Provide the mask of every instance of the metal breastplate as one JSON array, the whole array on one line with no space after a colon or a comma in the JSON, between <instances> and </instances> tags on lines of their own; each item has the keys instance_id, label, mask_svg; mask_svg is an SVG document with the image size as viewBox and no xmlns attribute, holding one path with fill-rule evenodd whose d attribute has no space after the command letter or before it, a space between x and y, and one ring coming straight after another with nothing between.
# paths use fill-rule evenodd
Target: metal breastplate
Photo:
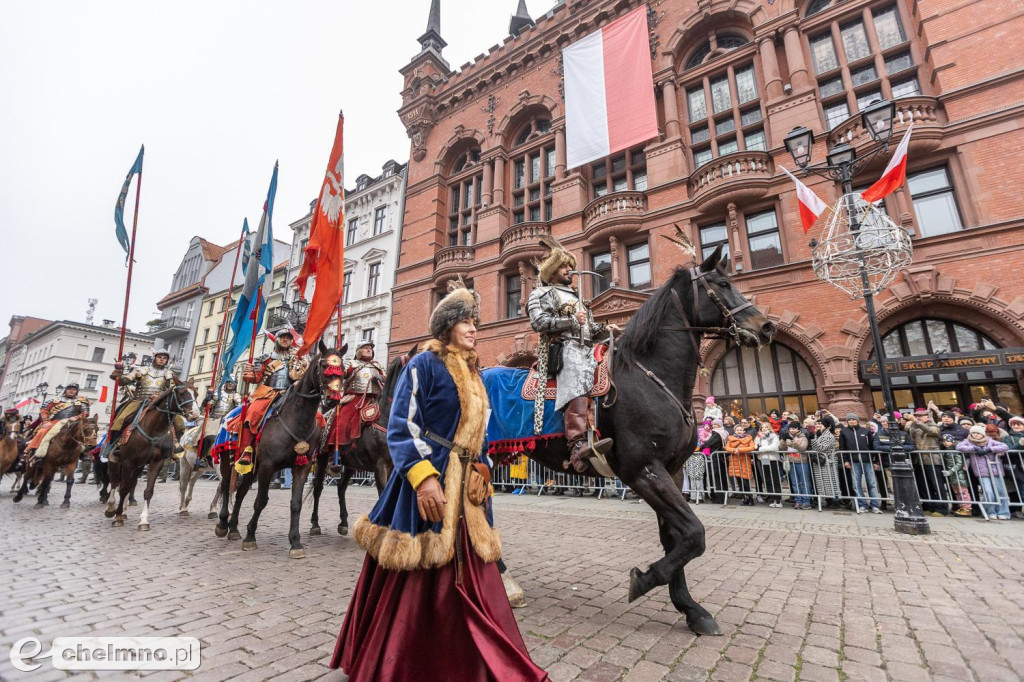
<instances>
[{"instance_id":1,"label":"metal breastplate","mask_svg":"<svg viewBox=\"0 0 1024 682\"><path fill-rule=\"evenodd\" d=\"M360 365L355 365L356 368L353 373L346 388L347 392L362 394L379 392L383 382L381 371L373 363L365 363Z\"/></svg>"},{"instance_id":2,"label":"metal breastplate","mask_svg":"<svg viewBox=\"0 0 1024 682\"><path fill-rule=\"evenodd\" d=\"M275 358L281 361L281 367L265 378L263 384L268 387L277 390L282 390L287 388L293 383L289 376L288 358Z\"/></svg>"},{"instance_id":3,"label":"metal breastplate","mask_svg":"<svg viewBox=\"0 0 1024 682\"><path fill-rule=\"evenodd\" d=\"M152 398L165 390L167 386L167 381L162 377L155 377L148 373L143 373L135 383L134 398L140 400L146 400Z\"/></svg>"},{"instance_id":4,"label":"metal breastplate","mask_svg":"<svg viewBox=\"0 0 1024 682\"><path fill-rule=\"evenodd\" d=\"M235 407L236 403L234 399L237 394L223 394L220 398L212 403L209 417L219 419L227 414Z\"/></svg>"},{"instance_id":5,"label":"metal breastplate","mask_svg":"<svg viewBox=\"0 0 1024 682\"><path fill-rule=\"evenodd\" d=\"M577 312L585 309L580 298L575 292L569 291L556 287L552 287L550 296L556 301L556 309L559 316L572 316ZM558 335L564 339L573 339L579 341L581 337L580 333L567 330ZM589 341L591 338L589 324L583 324L582 336L585 341Z\"/></svg>"},{"instance_id":6,"label":"metal breastplate","mask_svg":"<svg viewBox=\"0 0 1024 682\"><path fill-rule=\"evenodd\" d=\"M79 415L83 410L82 405L76 401L56 412L51 415L49 418L53 420L66 419Z\"/></svg>"}]
</instances>

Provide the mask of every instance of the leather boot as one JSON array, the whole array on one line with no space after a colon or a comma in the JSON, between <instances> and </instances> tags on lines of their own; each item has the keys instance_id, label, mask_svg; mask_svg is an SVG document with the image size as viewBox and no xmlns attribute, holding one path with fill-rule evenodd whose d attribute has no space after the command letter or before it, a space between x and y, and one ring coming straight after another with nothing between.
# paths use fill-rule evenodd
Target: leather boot
<instances>
[{"instance_id":1,"label":"leather boot","mask_svg":"<svg viewBox=\"0 0 1024 682\"><path fill-rule=\"evenodd\" d=\"M606 438L595 441L593 445L593 451L587 448L588 438L588 415L589 399L586 395L574 399L567 404L564 409L565 432L570 451L570 463L577 473L585 473L587 466L587 460L592 457L595 451L603 455L610 451L613 443L612 439Z\"/></svg>"}]
</instances>

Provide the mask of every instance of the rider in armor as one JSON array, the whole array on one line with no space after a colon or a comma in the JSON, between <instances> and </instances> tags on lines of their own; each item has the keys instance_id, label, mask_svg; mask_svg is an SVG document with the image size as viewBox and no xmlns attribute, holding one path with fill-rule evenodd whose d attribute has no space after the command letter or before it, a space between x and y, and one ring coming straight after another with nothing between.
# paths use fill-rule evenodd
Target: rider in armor
<instances>
[{"instance_id":1,"label":"rider in armor","mask_svg":"<svg viewBox=\"0 0 1024 682\"><path fill-rule=\"evenodd\" d=\"M580 474L586 470L588 459L596 454L605 455L614 444L610 438L595 439L589 394L592 389L597 364L593 352L594 339L608 333L619 332L619 326L612 324L606 325L595 322L592 313L572 283L577 259L552 237L541 241L552 251L539 266L539 284L529 296L527 308L533 330L539 333L538 370L541 374L541 388L538 392L538 408L543 415L544 375L557 376L556 410L564 410L565 433L570 452L570 463Z\"/></svg>"},{"instance_id":2,"label":"rider in armor","mask_svg":"<svg viewBox=\"0 0 1024 682\"><path fill-rule=\"evenodd\" d=\"M170 355L166 349L155 349L151 366L126 366L121 362L116 362L111 377L120 386L126 387L126 402L119 406L107 439L106 449L114 449L125 427L130 426L137 413L153 398L172 387L176 379L175 373L168 368ZM183 420L176 419L175 426L180 434L183 429Z\"/></svg>"},{"instance_id":3,"label":"rider in armor","mask_svg":"<svg viewBox=\"0 0 1024 682\"><path fill-rule=\"evenodd\" d=\"M374 422L378 416L375 410L376 401L383 388L385 375L385 369L374 359L374 343L368 341L357 346L354 359L347 364L345 372L344 395L338 408L332 442L339 448L347 446L359 437L363 422Z\"/></svg>"},{"instance_id":4,"label":"rider in armor","mask_svg":"<svg viewBox=\"0 0 1024 682\"><path fill-rule=\"evenodd\" d=\"M41 422L35 432L25 451L26 458L35 454L36 460L41 460L46 454L46 447L41 447L45 437L56 425L72 421L76 421L89 417L90 403L88 399L78 395L80 386L76 383L72 383L65 387L63 396L56 397L41 408L40 413Z\"/></svg>"},{"instance_id":5,"label":"rider in armor","mask_svg":"<svg viewBox=\"0 0 1024 682\"><path fill-rule=\"evenodd\" d=\"M216 436L220 428L220 422L229 412L242 404L242 396L238 393L236 381L229 379L225 383L221 392L217 393L214 387L210 386L200 409L204 412L208 403L210 409L206 422L205 436L211 435Z\"/></svg>"},{"instance_id":6,"label":"rider in armor","mask_svg":"<svg viewBox=\"0 0 1024 682\"><path fill-rule=\"evenodd\" d=\"M248 405L245 410L245 423L239 433L239 446L241 453L236 464L236 470L243 474L251 470L253 449L252 442L260 428L264 417L274 401L283 391L302 378L308 366L308 357L298 355L298 351L293 347L295 340L293 331L287 327L282 327L274 335L275 348L271 353L260 358L252 364L246 363L243 367L243 380L251 384L259 384L250 396Z\"/></svg>"}]
</instances>

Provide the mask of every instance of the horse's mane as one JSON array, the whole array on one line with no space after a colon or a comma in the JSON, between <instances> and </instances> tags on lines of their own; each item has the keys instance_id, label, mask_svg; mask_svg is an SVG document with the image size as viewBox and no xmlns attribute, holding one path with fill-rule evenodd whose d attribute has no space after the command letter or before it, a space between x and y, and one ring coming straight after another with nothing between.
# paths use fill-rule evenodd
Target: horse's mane
<instances>
[{"instance_id":1,"label":"horse's mane","mask_svg":"<svg viewBox=\"0 0 1024 682\"><path fill-rule=\"evenodd\" d=\"M680 266L676 268L671 278L655 292L649 300L644 303L628 324L616 349L623 360L630 361L644 357L649 353L658 336L667 316L674 308L671 300L671 290L678 284L684 281L689 282L690 278L688 269Z\"/></svg>"},{"instance_id":2,"label":"horse's mane","mask_svg":"<svg viewBox=\"0 0 1024 682\"><path fill-rule=\"evenodd\" d=\"M377 422L383 426L386 426L390 415L390 403L389 398L391 398L398 379L404 368L403 359L407 356L403 355L395 358L387 367L385 380L378 403L380 415ZM411 358L415 353L407 355Z\"/></svg>"}]
</instances>

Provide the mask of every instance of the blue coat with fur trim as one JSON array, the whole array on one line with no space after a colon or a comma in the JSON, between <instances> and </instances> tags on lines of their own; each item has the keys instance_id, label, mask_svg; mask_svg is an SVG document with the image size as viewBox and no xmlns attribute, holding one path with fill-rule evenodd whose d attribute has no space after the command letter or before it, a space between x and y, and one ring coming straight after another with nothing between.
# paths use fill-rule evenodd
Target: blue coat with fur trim
<instances>
[{"instance_id":1,"label":"blue coat with fur trim","mask_svg":"<svg viewBox=\"0 0 1024 682\"><path fill-rule=\"evenodd\" d=\"M452 560L460 510L464 517L471 544L482 560L490 562L500 558L500 539L492 524L491 497L482 506L472 505L465 494L465 468L448 448L427 438L424 434L429 431L478 453L483 447L483 430L488 418L487 397L475 363L476 354L453 352L433 340L426 350L414 356L397 380L389 419L387 439L394 467L382 495L368 516L361 517L354 526L354 538L384 568L394 570L413 570L440 567ZM447 502L443 521L434 524L421 518L418 510L416 486L431 475L437 475L442 484ZM461 426L462 432L480 433L481 441L471 445L457 441ZM477 455L475 461L491 466L490 460L484 455Z\"/></svg>"}]
</instances>

